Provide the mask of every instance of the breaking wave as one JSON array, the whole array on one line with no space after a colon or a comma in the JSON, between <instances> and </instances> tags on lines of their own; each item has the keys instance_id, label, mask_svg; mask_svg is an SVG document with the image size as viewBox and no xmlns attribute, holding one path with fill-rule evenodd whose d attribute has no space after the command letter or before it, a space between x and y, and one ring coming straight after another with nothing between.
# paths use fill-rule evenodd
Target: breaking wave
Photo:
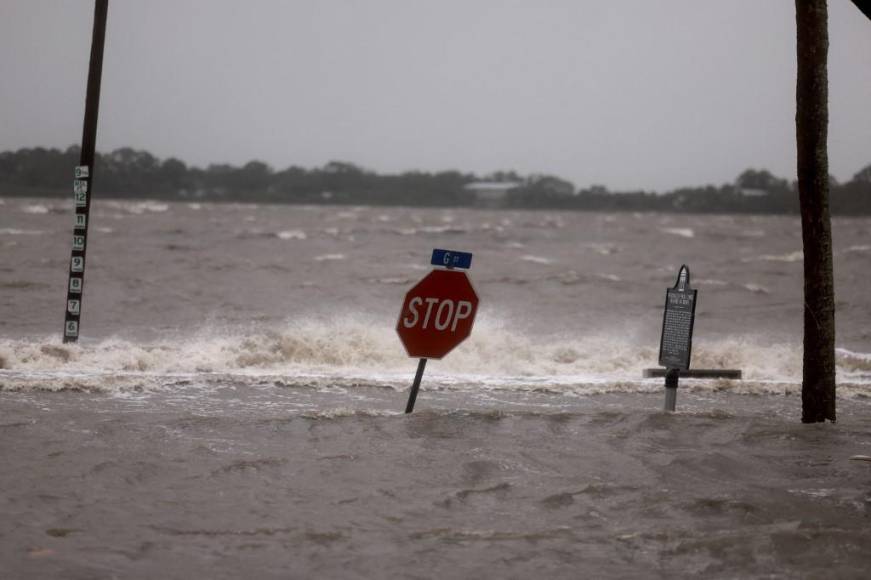
<instances>
[{"instance_id":1,"label":"breaking wave","mask_svg":"<svg viewBox=\"0 0 871 580\"><path fill-rule=\"evenodd\" d=\"M146 343L117 338L63 345L58 339L0 339L0 389L83 390L91 391L160 388L213 377L228 377L235 382L266 378L281 385L322 387L366 385L406 388L415 362L408 358L393 329L362 319L339 318L329 321L306 319L291 321L277 328L253 330L205 328L189 336ZM509 331L499 324L485 319L476 325L475 333L443 361L433 361L427 371L428 382L444 388L478 387L549 392L619 392L659 388L659 380L641 380L642 369L657 366L657 345L640 345L628 339L605 336L535 338ZM702 381L710 389L752 393L797 392L801 375L801 347L794 344L773 344L762 339L729 338L695 343L692 363L695 368L742 368L745 380L727 387L728 382ZM837 349L839 383L854 387L855 394L871 396L871 355Z\"/></svg>"}]
</instances>

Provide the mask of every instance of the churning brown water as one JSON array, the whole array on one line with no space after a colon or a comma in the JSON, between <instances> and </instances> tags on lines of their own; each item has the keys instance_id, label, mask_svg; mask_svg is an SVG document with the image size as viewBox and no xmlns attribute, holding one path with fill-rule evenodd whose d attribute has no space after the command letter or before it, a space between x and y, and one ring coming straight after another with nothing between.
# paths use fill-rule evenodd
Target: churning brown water
<instances>
[{"instance_id":1,"label":"churning brown water","mask_svg":"<svg viewBox=\"0 0 871 580\"><path fill-rule=\"evenodd\" d=\"M801 241L796 217L702 216L94 201L80 343L72 347L59 341L72 225L71 205L55 201L0 198L0 577L92 578L291 577L383 578L544 577L865 577L871 565L871 463L851 457L871 454L871 219L839 219L834 222L838 322L839 422L835 425L800 425ZM404 292L425 273L433 246L470 251L481 307L472 337L442 361L429 363L414 415L401 414L416 362L406 357L393 329ZM699 292L693 366L742 368L745 381L681 381L677 414L662 414L662 381L640 379L642 368L655 366L664 295L682 262L688 264Z\"/></svg>"}]
</instances>

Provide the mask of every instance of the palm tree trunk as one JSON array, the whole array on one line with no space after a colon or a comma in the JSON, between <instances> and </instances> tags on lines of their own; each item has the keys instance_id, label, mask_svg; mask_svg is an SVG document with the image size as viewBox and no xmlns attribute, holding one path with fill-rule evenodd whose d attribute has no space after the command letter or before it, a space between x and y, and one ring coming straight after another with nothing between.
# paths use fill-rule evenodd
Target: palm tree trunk
<instances>
[{"instance_id":1,"label":"palm tree trunk","mask_svg":"<svg viewBox=\"0 0 871 580\"><path fill-rule=\"evenodd\" d=\"M836 421L834 342L835 338L834 295L827 150L828 103L827 55L828 49L827 0L796 0L797 46L797 105L796 120L798 181L804 253L804 343L802 397L802 422Z\"/></svg>"}]
</instances>

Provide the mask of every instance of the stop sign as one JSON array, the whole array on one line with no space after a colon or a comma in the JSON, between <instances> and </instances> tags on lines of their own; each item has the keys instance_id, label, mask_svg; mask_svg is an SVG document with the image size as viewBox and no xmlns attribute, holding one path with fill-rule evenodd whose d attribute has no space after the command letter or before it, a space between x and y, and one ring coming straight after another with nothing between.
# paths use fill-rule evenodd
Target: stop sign
<instances>
[{"instance_id":1,"label":"stop sign","mask_svg":"<svg viewBox=\"0 0 871 580\"><path fill-rule=\"evenodd\" d=\"M404 300L397 325L397 332L410 357L440 359L470 335L478 304L478 297L465 272L454 270L433 270L407 292Z\"/></svg>"}]
</instances>

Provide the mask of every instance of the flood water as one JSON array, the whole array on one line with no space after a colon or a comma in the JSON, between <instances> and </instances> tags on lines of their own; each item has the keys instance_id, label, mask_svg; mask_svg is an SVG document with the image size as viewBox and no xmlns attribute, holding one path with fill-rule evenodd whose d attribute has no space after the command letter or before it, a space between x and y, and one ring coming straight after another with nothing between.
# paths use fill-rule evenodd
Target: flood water
<instances>
[{"instance_id":1,"label":"flood water","mask_svg":"<svg viewBox=\"0 0 871 580\"><path fill-rule=\"evenodd\" d=\"M632 577L864 578L871 564L871 462L854 457L871 455L871 219L834 219L838 341L838 424L801 425L800 418L802 260L799 218L392 208L271 206L95 200L92 212L80 343L66 346L60 341L72 229L72 205L58 200L0 198L0 540L2 577L121 578L261 577L292 578ZM414 415L402 414L417 361L407 357L394 329L404 293L427 272L433 247L474 252L471 276L481 302L472 336L443 360L429 362ZM640 378L656 362L664 294L685 262L699 291L692 367L742 369L744 381L681 380L677 414L662 413L662 380Z\"/></svg>"}]
</instances>

